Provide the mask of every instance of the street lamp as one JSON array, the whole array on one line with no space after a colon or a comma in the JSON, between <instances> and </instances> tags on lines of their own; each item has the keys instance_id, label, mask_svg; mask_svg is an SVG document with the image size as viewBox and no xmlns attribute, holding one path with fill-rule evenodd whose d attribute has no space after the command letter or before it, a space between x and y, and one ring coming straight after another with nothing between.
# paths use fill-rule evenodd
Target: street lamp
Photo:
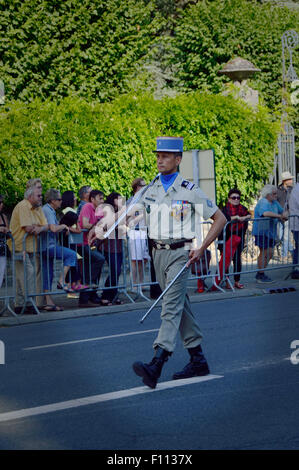
<instances>
[{"instance_id":1,"label":"street lamp","mask_svg":"<svg viewBox=\"0 0 299 470\"><path fill-rule=\"evenodd\" d=\"M260 69L256 67L249 61L243 58L237 57L227 62L219 72L220 73L225 75L231 79L237 88L238 96L248 103L254 106L258 105L258 91L251 88L247 85L247 80L255 74L255 73L260 71ZM229 94L229 91L226 91L222 94Z\"/></svg>"}]
</instances>

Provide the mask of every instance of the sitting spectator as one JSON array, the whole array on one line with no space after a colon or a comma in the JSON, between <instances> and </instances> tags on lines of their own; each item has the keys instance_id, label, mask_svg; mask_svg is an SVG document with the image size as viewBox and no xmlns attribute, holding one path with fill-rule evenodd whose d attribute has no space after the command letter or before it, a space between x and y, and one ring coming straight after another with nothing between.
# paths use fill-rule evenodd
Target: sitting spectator
<instances>
[{"instance_id":1,"label":"sitting spectator","mask_svg":"<svg viewBox=\"0 0 299 470\"><path fill-rule=\"evenodd\" d=\"M60 223L65 224L69 227L70 233L77 234L81 234L82 231L79 225L79 218L77 212L75 208L76 202L76 197L73 191L65 191L62 195L61 210L61 214ZM64 245L67 246L69 245Z\"/></svg>"},{"instance_id":2,"label":"sitting spectator","mask_svg":"<svg viewBox=\"0 0 299 470\"><path fill-rule=\"evenodd\" d=\"M9 226L8 221L6 216L3 212L4 202L4 196L0 194L0 287L1 289L2 285L6 268L7 252L8 248L6 242L6 235L9 231Z\"/></svg>"},{"instance_id":3,"label":"sitting spectator","mask_svg":"<svg viewBox=\"0 0 299 470\"><path fill-rule=\"evenodd\" d=\"M105 283L105 288L102 294L101 301L101 305L112 305L112 303L119 304L123 303L117 298L118 289L117 285L120 276L123 259L122 240L124 234L123 230L125 226L121 223L110 235L103 243L105 258L109 267L109 273ZM103 229L103 233L113 225L117 219L117 215L124 206L124 201L122 196L116 192L112 192L106 199L103 208L104 215L98 223L96 229L98 235L100 230Z\"/></svg>"},{"instance_id":4,"label":"sitting spectator","mask_svg":"<svg viewBox=\"0 0 299 470\"><path fill-rule=\"evenodd\" d=\"M16 284L15 313L20 314L27 299L26 297L24 271L26 271L27 286L36 294L41 293L40 247L40 244L37 237L40 233L48 230L48 224L41 207L42 203L42 190L34 186L30 186L26 191L24 195L24 199L16 205L12 213L10 224L11 233L14 239L14 243L16 259L15 263L16 269ZM31 304L27 304L24 313L37 313ZM38 296L36 302L38 306L41 306L43 301L42 297ZM23 242L25 235L27 235L25 243L25 256L23 252ZM11 240L8 240L9 249L12 249L12 245Z\"/></svg>"},{"instance_id":5,"label":"sitting spectator","mask_svg":"<svg viewBox=\"0 0 299 470\"><path fill-rule=\"evenodd\" d=\"M240 203L241 193L239 189L234 188L229 191L228 196L228 200L222 211L229 223L226 228L225 247L225 273L229 273L229 265L233 259L234 277L234 287L238 289L244 288L244 285L240 283L240 274L242 267L241 255L244 247L245 237L248 225L248 221L251 217L251 216L247 208ZM220 261L219 268L221 277L223 273L223 253L224 247L222 243L218 243L218 247L222 255ZM223 231L218 238L219 242L223 240ZM226 283L226 288L230 289L231 287L228 281Z\"/></svg>"},{"instance_id":6,"label":"sitting spectator","mask_svg":"<svg viewBox=\"0 0 299 470\"><path fill-rule=\"evenodd\" d=\"M98 190L91 190L89 197L89 202L84 205L80 212L79 221L80 228L89 230L96 225L99 220L103 215L100 210L96 213L96 209L104 203L104 195L102 191ZM85 231L84 238L85 243L87 243L87 239L88 235Z\"/></svg>"},{"instance_id":7,"label":"sitting spectator","mask_svg":"<svg viewBox=\"0 0 299 470\"><path fill-rule=\"evenodd\" d=\"M64 309L54 304L51 295L47 294L52 288L54 259L62 259L64 268L60 276L58 283L59 287L67 291L69 290L65 284L65 278L70 268L77 266L77 256L76 252L59 244L57 234L65 230L68 232L69 230L66 224L59 224L57 219L56 212L60 207L62 199L59 191L52 188L45 193L45 200L46 204L42 208L48 222L50 231L45 236L43 242L43 287L46 299L46 305L44 306L44 310L49 311L60 311Z\"/></svg>"},{"instance_id":8,"label":"sitting spectator","mask_svg":"<svg viewBox=\"0 0 299 470\"><path fill-rule=\"evenodd\" d=\"M273 282L269 277L265 275L264 270L271 259L273 254L273 250L277 239L277 223L279 219L283 223L287 218L287 217L277 200L277 187L268 184L264 186L261 192L261 197L256 206L254 212L253 234L255 237L255 243L259 248L260 250L258 258L258 267L259 271L256 275L256 281L260 283L269 283Z\"/></svg>"},{"instance_id":9,"label":"sitting spectator","mask_svg":"<svg viewBox=\"0 0 299 470\"><path fill-rule=\"evenodd\" d=\"M129 230L128 235L129 239L128 240L130 255L132 271L132 276L133 284L142 284L144 280L144 263L150 259L148 248L147 235L147 228L144 221L143 212L135 211L134 214L134 227ZM129 205L133 198L146 184L143 178L137 178L132 182L133 196L127 200L127 205ZM139 217L139 223L135 224L136 217ZM128 225L130 228L130 217L128 217Z\"/></svg>"},{"instance_id":10,"label":"sitting spectator","mask_svg":"<svg viewBox=\"0 0 299 470\"><path fill-rule=\"evenodd\" d=\"M73 237L77 236L74 234L82 234L82 231L79 225L77 212L75 208L76 202L76 197L73 191L65 191L62 195L61 211L63 215L60 220L60 224L65 224L69 229L69 234L63 232L63 246L67 247L77 252L77 247L79 241L72 243ZM80 270L78 264L74 267L71 267L67 274L66 279L70 278L70 290L77 291L89 288L89 286L81 283L81 275ZM77 258L78 260L82 259L80 255L77 253Z\"/></svg>"},{"instance_id":11,"label":"sitting spectator","mask_svg":"<svg viewBox=\"0 0 299 470\"><path fill-rule=\"evenodd\" d=\"M85 229L83 240L83 247L81 247L81 254L83 258L83 271L84 275L83 280L84 284L93 285L94 289L91 291L86 291L80 292L79 303L79 307L93 307L102 304L101 298L97 295L97 291L102 268L105 261L104 256L97 250L95 246L90 246L88 239L88 231L94 228L98 221L104 215L100 209L99 215L96 215L96 210L104 201L104 194L98 190L91 190L89 197L89 203L86 203L82 208L79 218L79 224L81 229Z\"/></svg>"},{"instance_id":12,"label":"sitting spectator","mask_svg":"<svg viewBox=\"0 0 299 470\"><path fill-rule=\"evenodd\" d=\"M77 215L77 211L75 207L76 205L77 199L74 192L72 191L66 191L64 192L63 192L61 197L62 199L61 206L61 210L62 214L65 214L70 211L76 213Z\"/></svg>"},{"instance_id":13,"label":"sitting spectator","mask_svg":"<svg viewBox=\"0 0 299 470\"><path fill-rule=\"evenodd\" d=\"M299 253L299 183L297 183L292 191L289 202L289 216L290 214L289 223L290 229L292 232L294 238L295 246L293 252L293 261L292 259L293 267L293 271L291 275L292 279L299 279L299 271L298 267Z\"/></svg>"},{"instance_id":14,"label":"sitting spectator","mask_svg":"<svg viewBox=\"0 0 299 470\"><path fill-rule=\"evenodd\" d=\"M79 217L81 210L84 205L89 202L89 196L92 189L90 186L87 185L80 188L79 193L80 202L77 209L77 213L78 217Z\"/></svg>"}]
</instances>

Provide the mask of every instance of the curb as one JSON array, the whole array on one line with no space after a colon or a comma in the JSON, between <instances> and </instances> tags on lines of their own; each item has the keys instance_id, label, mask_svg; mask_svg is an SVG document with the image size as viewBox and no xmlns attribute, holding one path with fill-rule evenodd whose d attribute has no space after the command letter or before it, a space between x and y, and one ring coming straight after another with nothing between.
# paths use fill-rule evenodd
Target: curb
<instances>
[{"instance_id":1,"label":"curb","mask_svg":"<svg viewBox=\"0 0 299 470\"><path fill-rule=\"evenodd\" d=\"M101 316L109 314L122 313L126 313L137 310L148 310L154 301L141 301L134 303L128 303L120 305L116 305L107 307L93 307L85 309L79 309L77 308L65 310L61 312L42 312L38 315L24 315L16 317L12 316L0 316L0 327L14 326L42 322L94 316ZM191 304L205 302L232 299L245 297L260 296L271 294L270 289L262 288L250 288L240 291L240 290L220 292L207 292L203 294L189 295ZM293 282L293 286L287 284L282 287L294 287L295 289L299 287L299 282ZM161 305L161 301L157 305L158 309ZM277 285L271 288L278 289Z\"/></svg>"}]
</instances>

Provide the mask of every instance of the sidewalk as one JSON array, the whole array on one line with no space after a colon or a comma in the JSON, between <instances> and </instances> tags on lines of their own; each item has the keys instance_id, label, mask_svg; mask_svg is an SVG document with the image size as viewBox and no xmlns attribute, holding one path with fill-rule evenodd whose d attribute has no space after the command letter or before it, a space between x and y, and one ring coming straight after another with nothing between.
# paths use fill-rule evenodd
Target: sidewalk
<instances>
[{"instance_id":1,"label":"sidewalk","mask_svg":"<svg viewBox=\"0 0 299 470\"><path fill-rule=\"evenodd\" d=\"M62 319L76 318L88 316L93 316L104 315L123 312L127 313L134 310L144 310L144 314L150 307L155 300L145 300L141 297L138 297L133 304L124 293L120 292L119 298L125 303L122 305L115 305L107 307L102 306L84 309L78 307L78 299L68 298L66 294L58 295L53 297L54 302L58 305L64 307L64 311L58 312L49 312L41 311L39 315L25 315L14 317L7 310L0 318L0 327L10 326ZM238 297L244 297L268 295L274 295L277 289L289 288L299 291L299 280L286 279L287 275L291 272L291 268L283 268L266 271L266 274L273 279L274 282L270 284L262 284L256 283L255 277L255 273L245 274L241 276L241 281L245 286L243 290L236 289L233 291L225 289L225 283L223 287L224 292L218 291L212 292L208 291L201 293L196 292L197 281L191 281L188 287L188 292L192 304L193 303L228 299ZM147 297L149 297L149 287L142 292ZM207 279L206 283L208 287L211 287L211 279ZM129 292L129 294L133 299L135 295ZM231 280L233 285L233 276ZM157 307L161 305L160 301ZM282 295L283 291L279 293Z\"/></svg>"}]
</instances>

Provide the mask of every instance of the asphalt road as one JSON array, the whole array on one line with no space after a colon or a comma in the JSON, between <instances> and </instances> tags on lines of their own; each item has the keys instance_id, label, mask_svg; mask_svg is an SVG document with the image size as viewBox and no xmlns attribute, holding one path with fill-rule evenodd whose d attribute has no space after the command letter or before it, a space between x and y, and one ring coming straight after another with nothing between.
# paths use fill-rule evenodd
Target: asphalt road
<instances>
[{"instance_id":1,"label":"asphalt road","mask_svg":"<svg viewBox=\"0 0 299 470\"><path fill-rule=\"evenodd\" d=\"M0 449L112 449L117 450L244 449L299 449L299 443L299 296L298 292L222 300L192 304L204 335L203 348L211 369L209 380L180 383L171 380L172 374L186 364L188 357L179 340L174 354L165 365L158 387L153 391L144 386L132 370L132 363L136 360L150 361L152 355L152 343L159 325L159 309L155 309L142 325L138 322L145 311L135 311L23 325L0 329L0 339L5 347L5 364L0 366ZM291 349L291 344L298 340L297 349Z\"/></svg>"}]
</instances>

